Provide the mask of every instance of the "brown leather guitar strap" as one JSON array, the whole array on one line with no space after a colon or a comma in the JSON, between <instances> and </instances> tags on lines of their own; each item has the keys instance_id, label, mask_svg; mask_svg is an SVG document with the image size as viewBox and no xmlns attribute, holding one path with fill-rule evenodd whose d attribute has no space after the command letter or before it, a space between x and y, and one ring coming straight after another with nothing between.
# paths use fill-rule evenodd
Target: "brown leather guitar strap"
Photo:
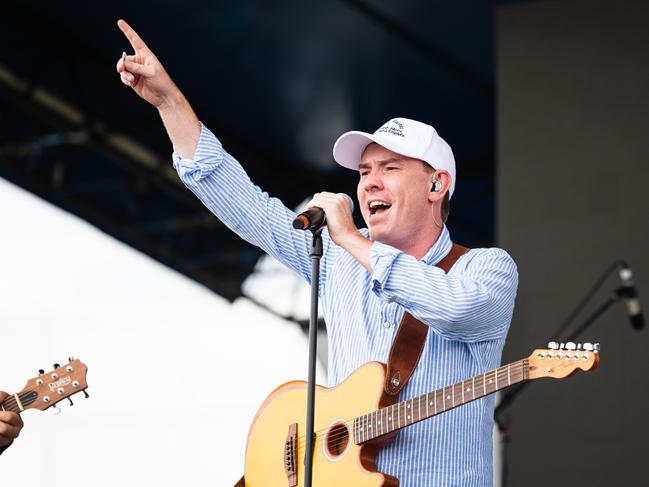
<instances>
[{"instance_id":1,"label":"brown leather guitar strap","mask_svg":"<svg viewBox=\"0 0 649 487\"><path fill-rule=\"evenodd\" d=\"M398 329L390 351L387 366L386 382L384 388L386 393L393 396L398 395L410 378L418 363L428 334L429 327L418 320L408 312L405 312ZM453 244L451 251L436 265L446 273L450 270L457 260L470 249L459 245Z\"/></svg>"}]
</instances>

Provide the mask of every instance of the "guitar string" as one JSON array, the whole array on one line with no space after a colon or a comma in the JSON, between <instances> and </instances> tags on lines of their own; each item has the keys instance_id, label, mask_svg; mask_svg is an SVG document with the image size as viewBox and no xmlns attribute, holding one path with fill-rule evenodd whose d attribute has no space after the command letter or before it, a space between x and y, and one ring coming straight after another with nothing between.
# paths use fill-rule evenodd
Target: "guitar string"
<instances>
[{"instance_id":1,"label":"guitar string","mask_svg":"<svg viewBox=\"0 0 649 487\"><path fill-rule=\"evenodd\" d=\"M514 363L517 365L516 369L509 371L509 377L508 386L495 389L487 394L483 394L479 397L474 399L479 399L505 388L509 386L512 379L514 380L514 384L525 380L526 372L521 366L523 361L518 362L520 363ZM424 397L434 393L443 395L448 388L453 387L457 388L457 386L463 383L456 383L426 394L409 399L388 407L376 411L378 411L389 408L392 408L394 413L396 408L397 415L400 415L401 407L395 408L395 406L411 401L418 400L418 405ZM403 426L404 427L429 418L433 416L475 400L472 398L454 406L435 413L431 415L424 417ZM495 371L489 371L485 376L481 375L477 377L478 381L475 387L480 388L484 378L488 378L491 376L495 379L497 374L489 374ZM325 440L325 435L317 436L317 433L321 433L331 428L332 427L319 430L315 432L316 438L314 445ZM507 367L505 366L495 370L500 379L502 375L503 382L507 373ZM335 440L343 436L349 436L349 431L343 431L340 433L329 437L329 439ZM306 444L306 435L303 435L298 438L298 447L304 447ZM353 423L357 417L354 420L342 422L353 430ZM371 439L390 433L402 427L400 427L373 437ZM376 412L359 416L359 418L373 414ZM471 379L473 385L473 377L462 382L467 382Z\"/></svg>"},{"instance_id":2,"label":"guitar string","mask_svg":"<svg viewBox=\"0 0 649 487\"><path fill-rule=\"evenodd\" d=\"M394 413L396 408L397 415L400 415L401 408L396 406L400 405L412 400L418 399L420 403L421 399L431 394L439 394L444 395L446 389L453 387L457 387L460 383L456 383L439 389L423 395L399 402L392 406L387 406L376 411L388 410L388 408L392 408ZM515 383L525 380L525 371L520 369L520 367L517 367L518 370L510 370L510 375L511 379L515 381ZM321 442L323 442L327 435L317 434L327 431L332 427L327 428L321 429L314 432L316 439L314 443L314 446ZM451 408L447 408L432 415L425 417L413 422L406 425L404 423L404 427L419 421L430 418L438 414L440 414L446 411L462 405L472 401L475 399L471 399L466 401ZM340 438L345 436L349 436L349 431L344 431L331 436L327 439L332 440L336 440ZM306 445L306 435L298 436L298 442L297 446L301 448ZM497 373L498 377L505 375L506 377L507 371L506 365L504 368L499 368ZM347 426L353 430L353 424L356 418L355 419L344 421L343 424ZM506 387L502 387L489 392L488 394L480 396L476 400L491 394ZM402 428L400 427L390 431L374 437L372 439L389 433ZM358 418L371 415L377 411L359 416ZM462 382L467 382L472 379L468 379ZM480 375L480 380L482 380L483 375ZM493 374L494 379L497 374ZM405 408L404 413L405 415Z\"/></svg>"},{"instance_id":3,"label":"guitar string","mask_svg":"<svg viewBox=\"0 0 649 487\"><path fill-rule=\"evenodd\" d=\"M453 384L420 396L400 402L394 405L379 409L379 410L387 410L388 408L392 408L392 414L396 412L398 416L400 415L401 407L396 407L409 401L417 399L419 403L422 398L426 397L426 400L428 400L427 396L434 393L444 395L446 389L457 386L473 379L468 379L460 383ZM518 382L518 379L524 380L525 375L525 371L521 369L520 364L519 363L514 371L510 370L510 377ZM324 441L325 435L317 435L317 434L328 430L332 427L328 427L314 432L316 435L316 444L319 441ZM298 447L304 447L306 444L306 435L298 436ZM502 376L506 376L507 370L507 366L497 369L496 369L498 377ZM347 436L349 431L344 431L334 436L330 436L329 439L336 440L343 436ZM353 423L355 419L343 422L345 425L353 430ZM495 371L490 371L485 374L485 378L489 378L491 375L495 380L496 374L489 373ZM483 376L481 375L477 386L476 388L480 387L482 382ZM370 415L375 413L366 413L368 414L359 416L359 418ZM438 414L453 408L446 408L442 411L435 414ZM495 389L490 391L488 395L500 389ZM426 417L419 420L427 419L432 416ZM470 401L466 401L462 404L472 401L472 398ZM459 407L461 404L457 404ZM405 414L405 408L404 410L404 416ZM484 395L480 397L485 397ZM391 432L396 430L392 430Z\"/></svg>"},{"instance_id":4,"label":"guitar string","mask_svg":"<svg viewBox=\"0 0 649 487\"><path fill-rule=\"evenodd\" d=\"M355 436L353 430L353 420L342 422L352 431L346 430L334 435L327 436L322 434L317 435L331 428L322 429L315 432L316 436L316 440L314 442L314 447L319 444L325 441L335 441L346 436ZM457 404L453 407L438 411L432 415L421 417L416 420L404 425L376 435L374 435L370 438L358 444L361 444L376 438L393 432L397 430L411 425L447 411L473 401L473 398L461 404ZM298 448L300 449L306 447L306 435L303 435L298 438ZM400 416L401 407L394 411ZM484 395L475 399L475 400L485 397ZM486 395L488 395L497 391L493 391Z\"/></svg>"},{"instance_id":5,"label":"guitar string","mask_svg":"<svg viewBox=\"0 0 649 487\"><path fill-rule=\"evenodd\" d=\"M440 394L443 396L447 389L452 387L456 388L459 385L464 385L464 382L472 381L472 378L467 380L446 386L431 392L417 396L411 399L407 399L391 406L387 406L376 411L386 410L388 408L396 409L397 415L400 415L401 407L394 407L418 399L419 403L425 396L427 401L430 394ZM346 436L350 436L347 430L328 437L322 434L317 435L332 428L330 427L314 431L316 438L313 444L314 454L318 446L324 446L325 439L330 440L337 440L342 437ZM435 413L429 416L419 418L418 420L373 437L363 442L385 435L402 428L424 420L445 412L473 401L474 399L469 399L462 403ZM516 370L510 370L509 375L511 379L515 380L514 384L525 379L526 372L521 367L523 360L518 363L515 362L516 366ZM484 378L491 376L495 379L496 375L499 377L507 375L507 365L487 372L483 375L477 376L481 382L478 382L477 389ZM298 436L298 441L297 445L298 449L306 447L306 435ZM479 397L475 398L477 400L492 394L506 387L502 387L489 392L488 394L484 394ZM341 422L345 425L353 429L353 424L356 418L351 420ZM368 416L375 413L368 413L358 417ZM497 372L494 374L490 373Z\"/></svg>"}]
</instances>

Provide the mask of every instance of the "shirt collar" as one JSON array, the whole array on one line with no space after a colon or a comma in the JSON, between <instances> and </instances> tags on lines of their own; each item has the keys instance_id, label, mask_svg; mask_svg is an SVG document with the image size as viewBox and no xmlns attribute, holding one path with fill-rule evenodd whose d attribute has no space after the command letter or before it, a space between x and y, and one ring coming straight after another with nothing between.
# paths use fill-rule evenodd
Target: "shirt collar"
<instances>
[{"instance_id":1,"label":"shirt collar","mask_svg":"<svg viewBox=\"0 0 649 487\"><path fill-rule=\"evenodd\" d=\"M452 243L449 232L445 224L438 238L427 253L419 260L429 265L435 265L439 262L451 251Z\"/></svg>"}]
</instances>

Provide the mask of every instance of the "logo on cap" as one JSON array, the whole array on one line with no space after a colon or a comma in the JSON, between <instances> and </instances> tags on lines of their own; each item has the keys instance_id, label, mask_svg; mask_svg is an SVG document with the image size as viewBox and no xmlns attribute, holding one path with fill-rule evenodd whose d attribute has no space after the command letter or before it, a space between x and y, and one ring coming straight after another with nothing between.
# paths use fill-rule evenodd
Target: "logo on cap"
<instances>
[{"instance_id":1,"label":"logo on cap","mask_svg":"<svg viewBox=\"0 0 649 487\"><path fill-rule=\"evenodd\" d=\"M375 134L376 135L384 133L395 135L404 138L406 137L403 133L404 127L402 123L395 119L391 120L376 131ZM397 127L390 126L390 124L393 124Z\"/></svg>"}]
</instances>

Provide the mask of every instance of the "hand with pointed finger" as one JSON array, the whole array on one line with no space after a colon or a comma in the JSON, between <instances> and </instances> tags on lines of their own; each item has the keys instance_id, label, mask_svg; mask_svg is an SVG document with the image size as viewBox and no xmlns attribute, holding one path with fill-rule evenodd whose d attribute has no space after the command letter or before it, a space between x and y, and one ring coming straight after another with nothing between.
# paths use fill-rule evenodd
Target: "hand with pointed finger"
<instances>
[{"instance_id":1,"label":"hand with pointed finger","mask_svg":"<svg viewBox=\"0 0 649 487\"><path fill-rule=\"evenodd\" d=\"M134 55L122 56L118 61L116 67L122 82L132 88L139 96L159 109L165 104L171 101L174 97L178 98L180 92L157 58L135 31L125 21L120 19L117 24L130 43L134 51Z\"/></svg>"},{"instance_id":2,"label":"hand with pointed finger","mask_svg":"<svg viewBox=\"0 0 649 487\"><path fill-rule=\"evenodd\" d=\"M0 451L4 450L14 439L18 437L23 425L23 421L19 414L11 411L4 411L0 409ZM8 395L4 392L0 391L0 404Z\"/></svg>"}]
</instances>

